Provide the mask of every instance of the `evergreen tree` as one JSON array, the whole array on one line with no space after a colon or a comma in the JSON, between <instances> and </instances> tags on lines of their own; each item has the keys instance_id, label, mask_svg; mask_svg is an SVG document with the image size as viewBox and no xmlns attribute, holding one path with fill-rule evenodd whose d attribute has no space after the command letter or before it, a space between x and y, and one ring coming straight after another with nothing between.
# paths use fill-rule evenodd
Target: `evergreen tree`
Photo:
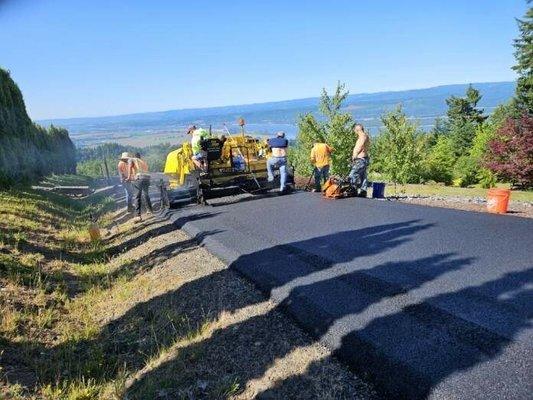
<instances>
[{"instance_id":1,"label":"evergreen tree","mask_svg":"<svg viewBox=\"0 0 533 400\"><path fill-rule=\"evenodd\" d=\"M395 110L386 114L381 118L383 127L379 135L374 141L372 149L372 162L371 166L372 170L383 174L386 178L395 183L417 183L422 179L421 175L421 162L425 143L423 135L416 124L410 122L399 106Z\"/></svg>"},{"instance_id":2,"label":"evergreen tree","mask_svg":"<svg viewBox=\"0 0 533 400\"><path fill-rule=\"evenodd\" d=\"M518 74L515 101L515 105L519 115L526 113L533 114L533 8L530 7L522 20L518 20L520 35L515 41L514 44L516 50L514 54L516 59L517 63L513 68Z\"/></svg>"},{"instance_id":3,"label":"evergreen tree","mask_svg":"<svg viewBox=\"0 0 533 400\"><path fill-rule=\"evenodd\" d=\"M483 115L483 110L476 107L482 97L478 90L469 85L464 97L460 97L452 96L445 100L448 106L446 128L447 126L447 133L451 138L456 158L467 155L476 131L476 128L484 122L487 117Z\"/></svg>"},{"instance_id":4,"label":"evergreen tree","mask_svg":"<svg viewBox=\"0 0 533 400\"><path fill-rule=\"evenodd\" d=\"M476 107L482 97L478 90L469 85L465 94L463 97L452 96L445 100L448 106L447 116L448 118L448 124L453 125L462 125L468 122L476 124L482 123L486 118L483 114L483 110Z\"/></svg>"},{"instance_id":5,"label":"evergreen tree","mask_svg":"<svg viewBox=\"0 0 533 400\"><path fill-rule=\"evenodd\" d=\"M354 122L351 114L342 112L341 108L349 93L346 89L344 84L338 82L334 95L329 95L324 88L322 92L319 106L319 110L325 119L318 119L311 113L300 116L298 122L299 131L296 140L296 145L289 153L290 159L295 168L297 173L301 175L309 175L312 171L312 166L310 163L310 152L313 145L316 141L325 142L332 146L335 150L332 156L332 172L336 174L345 175L349 172L349 161L351 158L351 153L357 139L353 131Z\"/></svg>"}]
</instances>

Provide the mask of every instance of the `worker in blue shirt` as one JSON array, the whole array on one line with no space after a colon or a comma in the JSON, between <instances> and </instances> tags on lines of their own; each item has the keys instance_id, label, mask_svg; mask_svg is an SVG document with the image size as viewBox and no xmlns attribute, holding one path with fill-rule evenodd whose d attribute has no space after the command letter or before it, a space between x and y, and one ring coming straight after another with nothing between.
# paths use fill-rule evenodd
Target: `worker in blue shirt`
<instances>
[{"instance_id":1,"label":"worker in blue shirt","mask_svg":"<svg viewBox=\"0 0 533 400\"><path fill-rule=\"evenodd\" d=\"M280 177L280 194L286 194L286 187L287 173L286 169L287 163L287 155L288 141L285 137L285 132L278 132L275 138L268 139L268 144L272 151L272 156L267 161L268 182L272 182L274 180L274 176L273 172L274 168L278 168Z\"/></svg>"}]
</instances>

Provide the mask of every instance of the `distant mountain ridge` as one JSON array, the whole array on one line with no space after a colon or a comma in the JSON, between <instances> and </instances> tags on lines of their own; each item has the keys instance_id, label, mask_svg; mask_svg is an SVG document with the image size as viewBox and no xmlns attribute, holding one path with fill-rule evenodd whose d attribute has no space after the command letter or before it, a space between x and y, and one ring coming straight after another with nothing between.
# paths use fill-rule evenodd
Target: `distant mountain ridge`
<instances>
[{"instance_id":1,"label":"distant mountain ridge","mask_svg":"<svg viewBox=\"0 0 533 400\"><path fill-rule=\"evenodd\" d=\"M100 141L105 141L106 132L112 135L143 134L148 135L155 132L178 132L191 123L217 126L226 123L231 127L240 116L246 119L248 130L260 133L270 133L281 128L285 130L291 135L295 134L298 115L309 112L317 113L319 97L292 100L205 108L183 109L100 117L57 119L42 120L38 122L45 125L52 124L62 126L69 130L73 139L82 145L91 140L92 135ZM423 128L428 129L432 126L436 117L444 115L447 109L445 99L451 95L463 96L469 84L454 84L414 90L351 94L346 100L345 110L353 114L355 119L366 125L372 133L376 133L380 125L380 115L400 104L408 116L419 121ZM515 82L472 83L483 95L479 105L489 113L499 104L507 102L514 94Z\"/></svg>"}]
</instances>

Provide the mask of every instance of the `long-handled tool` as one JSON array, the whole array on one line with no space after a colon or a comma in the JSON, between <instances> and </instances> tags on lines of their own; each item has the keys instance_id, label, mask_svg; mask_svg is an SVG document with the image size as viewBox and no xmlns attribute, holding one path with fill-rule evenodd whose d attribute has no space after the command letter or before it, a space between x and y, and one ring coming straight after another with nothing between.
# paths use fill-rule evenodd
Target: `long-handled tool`
<instances>
[{"instance_id":1,"label":"long-handled tool","mask_svg":"<svg viewBox=\"0 0 533 400\"><path fill-rule=\"evenodd\" d=\"M310 185L311 181L314 176L315 172L315 167L312 172L306 185L304 188L305 191L309 190Z\"/></svg>"},{"instance_id":2,"label":"long-handled tool","mask_svg":"<svg viewBox=\"0 0 533 400\"><path fill-rule=\"evenodd\" d=\"M248 165L248 167L249 171L253 179L257 185L259 189L263 189L262 188L257 179L255 175ZM230 132L225 123L223 125L227 133L230 138L233 138L232 134ZM242 160L245 160L245 158L241 151L239 147L238 146L236 147L239 153L239 154L242 158Z\"/></svg>"}]
</instances>

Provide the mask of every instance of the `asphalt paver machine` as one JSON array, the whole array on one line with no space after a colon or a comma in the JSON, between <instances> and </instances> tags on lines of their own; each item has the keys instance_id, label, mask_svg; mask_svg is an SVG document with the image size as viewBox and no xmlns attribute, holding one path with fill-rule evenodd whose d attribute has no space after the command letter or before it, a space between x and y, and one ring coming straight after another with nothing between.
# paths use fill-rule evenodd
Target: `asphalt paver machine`
<instances>
[{"instance_id":1,"label":"asphalt paver machine","mask_svg":"<svg viewBox=\"0 0 533 400\"><path fill-rule=\"evenodd\" d=\"M207 200L242 193L258 194L267 192L279 182L277 175L274 182L269 183L267 179L267 168L266 163L270 153L266 139L257 138L244 134L244 128L241 134L233 135L226 129L229 135L212 135L200 143L205 154L207 162L207 171L201 171L196 169L192 160L192 148L190 142L185 142L178 148L167 155L164 172L169 177L169 186L168 191L170 203L178 203L187 197L195 199L198 204L207 204ZM292 170L289 166L287 183L289 187L294 187L294 182Z\"/></svg>"}]
</instances>

